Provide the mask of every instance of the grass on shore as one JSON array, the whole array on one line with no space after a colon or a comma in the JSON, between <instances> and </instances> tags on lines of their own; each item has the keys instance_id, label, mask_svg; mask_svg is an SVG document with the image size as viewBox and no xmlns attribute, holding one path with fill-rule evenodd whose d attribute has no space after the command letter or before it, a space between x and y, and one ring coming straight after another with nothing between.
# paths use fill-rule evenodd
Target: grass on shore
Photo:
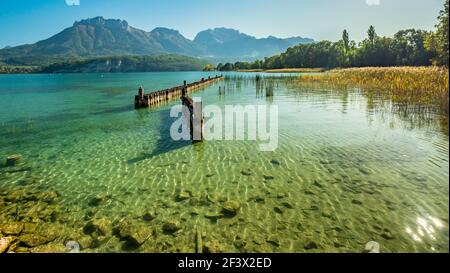
<instances>
[{"instance_id":1,"label":"grass on shore","mask_svg":"<svg viewBox=\"0 0 450 273\"><path fill-rule=\"evenodd\" d=\"M416 105L433 106L437 106L446 113L449 113L449 70L446 68L432 67L372 67L368 68L359 68L337 69L318 75L303 75L299 77L300 84L314 84L330 86L341 88L354 87L360 88L367 92L377 93L382 95L386 95L396 103L404 103Z\"/></svg>"}]
</instances>

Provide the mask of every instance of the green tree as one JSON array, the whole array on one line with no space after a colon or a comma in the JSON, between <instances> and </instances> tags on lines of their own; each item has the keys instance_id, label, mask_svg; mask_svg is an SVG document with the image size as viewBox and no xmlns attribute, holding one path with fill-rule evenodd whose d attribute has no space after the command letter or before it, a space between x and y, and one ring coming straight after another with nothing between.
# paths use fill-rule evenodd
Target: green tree
<instances>
[{"instance_id":1,"label":"green tree","mask_svg":"<svg viewBox=\"0 0 450 273\"><path fill-rule=\"evenodd\" d=\"M443 66L449 67L449 0L445 0L444 9L440 11L438 18L439 23L438 23L436 32L432 33L428 36L426 40L425 45L427 49L435 52L436 56L432 60L433 64Z\"/></svg>"},{"instance_id":2,"label":"green tree","mask_svg":"<svg viewBox=\"0 0 450 273\"><path fill-rule=\"evenodd\" d=\"M349 46L350 41L349 39L349 35L347 31L348 30L344 30L342 36L343 43L345 51L346 52L350 51L349 50L349 48L350 44Z\"/></svg>"},{"instance_id":3,"label":"green tree","mask_svg":"<svg viewBox=\"0 0 450 273\"><path fill-rule=\"evenodd\" d=\"M203 70L204 71L213 71L214 69L213 65L211 64L206 64Z\"/></svg>"},{"instance_id":4,"label":"green tree","mask_svg":"<svg viewBox=\"0 0 450 273\"><path fill-rule=\"evenodd\" d=\"M271 69L276 68L321 68L378 66L426 66L431 64L430 60L432 59L434 64L448 66L449 59L448 42L448 32L449 0L447 0L444 9L440 14L436 32L429 32L421 30L412 29L402 30L398 32L392 37L388 37L378 36L373 25L367 31L368 37L358 45L353 41L351 41L346 30L342 31L342 39L337 42L323 41L310 44L302 44L290 48L284 53L256 61L248 66L255 68Z\"/></svg>"},{"instance_id":5,"label":"green tree","mask_svg":"<svg viewBox=\"0 0 450 273\"><path fill-rule=\"evenodd\" d=\"M368 37L370 42L372 46L376 43L375 42L377 36L374 26L371 25L369 28L368 33Z\"/></svg>"},{"instance_id":6,"label":"green tree","mask_svg":"<svg viewBox=\"0 0 450 273\"><path fill-rule=\"evenodd\" d=\"M394 35L394 46L391 50L395 51L396 57L396 62L398 65L421 66L431 65L430 59L434 57L435 53L429 50L425 47L425 41L430 34L428 32L421 30L409 29L407 30L402 30L398 32Z\"/></svg>"}]
</instances>

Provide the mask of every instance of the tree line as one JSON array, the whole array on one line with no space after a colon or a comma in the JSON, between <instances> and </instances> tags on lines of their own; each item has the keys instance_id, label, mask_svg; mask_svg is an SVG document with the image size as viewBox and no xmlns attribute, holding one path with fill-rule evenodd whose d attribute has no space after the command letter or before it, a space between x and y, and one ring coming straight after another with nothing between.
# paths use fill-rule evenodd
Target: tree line
<instances>
[{"instance_id":1,"label":"tree line","mask_svg":"<svg viewBox=\"0 0 450 273\"><path fill-rule=\"evenodd\" d=\"M285 53L253 62L241 62L220 64L215 68L220 71L226 71L252 69L310 68L362 67L373 66L426 66L433 65L449 67L449 0L446 0L444 8L440 13L435 31L428 31L412 29L402 30L398 32L392 37L379 36L373 26L369 26L366 39L359 43L351 40L348 31L344 30L342 34L342 39L336 42L324 41L310 44L298 45L288 49Z\"/></svg>"}]
</instances>

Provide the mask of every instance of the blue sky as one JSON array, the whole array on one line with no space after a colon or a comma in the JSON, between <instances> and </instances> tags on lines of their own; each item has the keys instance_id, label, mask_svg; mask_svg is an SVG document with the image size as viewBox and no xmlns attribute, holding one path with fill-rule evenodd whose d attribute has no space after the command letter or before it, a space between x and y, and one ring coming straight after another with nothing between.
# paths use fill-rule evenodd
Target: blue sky
<instances>
[{"instance_id":1,"label":"blue sky","mask_svg":"<svg viewBox=\"0 0 450 273\"><path fill-rule=\"evenodd\" d=\"M91 17L102 16L106 18L125 19L133 26L149 31L158 26L167 27L179 30L185 36L192 39L201 30L216 27L229 27L257 37L266 37L270 35L281 37L298 36L309 37L319 40L339 40L343 28L348 29L352 39L359 41L365 37L368 26L373 24L380 35L392 35L399 29L412 28L433 29L439 12L445 0L219 0L61 0L0 0L0 47L31 43L47 38L72 25L74 21ZM81 5L69 6L66 2L77 2Z\"/></svg>"}]
</instances>

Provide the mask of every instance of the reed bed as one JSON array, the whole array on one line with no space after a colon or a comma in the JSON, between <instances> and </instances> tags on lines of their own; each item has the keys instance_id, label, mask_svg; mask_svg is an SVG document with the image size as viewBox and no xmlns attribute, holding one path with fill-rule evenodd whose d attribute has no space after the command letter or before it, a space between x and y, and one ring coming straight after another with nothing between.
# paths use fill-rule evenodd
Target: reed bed
<instances>
[{"instance_id":1,"label":"reed bed","mask_svg":"<svg viewBox=\"0 0 450 273\"><path fill-rule=\"evenodd\" d=\"M397 103L406 103L412 105L433 106L437 106L446 113L449 114L449 70L444 68L434 67L372 67L368 68L359 68L337 69L318 75L301 75L298 80L300 84L308 84L328 86L339 88L361 88L364 92L375 93L387 96Z\"/></svg>"}]
</instances>

